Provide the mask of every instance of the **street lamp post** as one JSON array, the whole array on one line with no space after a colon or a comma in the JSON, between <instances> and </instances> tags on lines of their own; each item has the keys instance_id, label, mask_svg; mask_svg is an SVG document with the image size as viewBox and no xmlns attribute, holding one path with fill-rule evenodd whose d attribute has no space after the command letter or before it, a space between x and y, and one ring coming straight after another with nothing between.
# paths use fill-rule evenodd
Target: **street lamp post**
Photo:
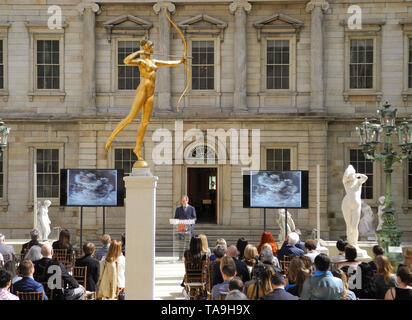
<instances>
[{"instance_id":1,"label":"street lamp post","mask_svg":"<svg viewBox=\"0 0 412 320\"><path fill-rule=\"evenodd\" d=\"M393 207L393 201L391 189L391 175L393 171L393 164L399 161L408 159L412 159L412 121L403 121L396 127L396 123L397 109L392 108L387 101L382 108L377 111L380 118L380 125L375 118L369 121L365 119L361 126L356 128L360 138L365 158L372 160L377 160L383 163L386 176L385 206L382 216L383 224L381 230L377 230L378 243L383 247L388 258L396 264L402 261L402 253L395 250L389 250L389 247L400 247L400 239L403 232L397 231L395 211ZM400 153L393 152L391 137L394 132L398 137L398 145L401 149ZM381 153L375 153L377 146L380 142L380 133L383 132L385 138L383 149Z\"/></svg>"}]
</instances>

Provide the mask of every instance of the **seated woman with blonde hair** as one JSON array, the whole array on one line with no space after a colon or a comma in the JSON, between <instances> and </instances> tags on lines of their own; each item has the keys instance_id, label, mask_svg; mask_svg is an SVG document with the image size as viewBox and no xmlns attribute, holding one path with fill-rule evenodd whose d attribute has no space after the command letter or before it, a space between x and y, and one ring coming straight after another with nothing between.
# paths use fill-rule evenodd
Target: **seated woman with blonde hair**
<instances>
[{"instance_id":1,"label":"seated woman with blonde hair","mask_svg":"<svg viewBox=\"0 0 412 320\"><path fill-rule=\"evenodd\" d=\"M249 273L250 277L251 275L253 266L257 263L256 258L259 254L257 248L253 245L252 244L248 244L245 248L244 253L244 257L243 261L246 263Z\"/></svg>"},{"instance_id":2,"label":"seated woman with blonde hair","mask_svg":"<svg viewBox=\"0 0 412 320\"><path fill-rule=\"evenodd\" d=\"M125 286L125 258L122 254L122 245L120 241L114 240L111 243L105 258L104 260L100 262L100 273L98 285L97 298L100 299L117 299L118 292L123 290Z\"/></svg>"}]
</instances>

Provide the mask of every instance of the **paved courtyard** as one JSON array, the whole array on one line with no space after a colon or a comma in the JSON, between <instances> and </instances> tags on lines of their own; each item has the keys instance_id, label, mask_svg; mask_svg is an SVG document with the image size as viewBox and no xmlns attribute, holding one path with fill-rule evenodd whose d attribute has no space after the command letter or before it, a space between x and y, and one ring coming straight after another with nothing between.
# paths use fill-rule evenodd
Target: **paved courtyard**
<instances>
[{"instance_id":1,"label":"paved courtyard","mask_svg":"<svg viewBox=\"0 0 412 320\"><path fill-rule=\"evenodd\" d=\"M180 286L184 275L184 266L182 262L174 262L173 257L156 257L155 270L155 287L154 300L185 300L182 291L183 287Z\"/></svg>"}]
</instances>

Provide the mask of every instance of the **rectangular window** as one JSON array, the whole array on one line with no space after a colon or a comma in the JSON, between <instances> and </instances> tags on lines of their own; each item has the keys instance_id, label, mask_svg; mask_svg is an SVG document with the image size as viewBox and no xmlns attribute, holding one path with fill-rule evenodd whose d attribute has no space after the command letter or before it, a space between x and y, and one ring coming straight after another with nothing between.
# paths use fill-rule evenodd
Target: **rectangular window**
<instances>
[{"instance_id":1,"label":"rectangular window","mask_svg":"<svg viewBox=\"0 0 412 320\"><path fill-rule=\"evenodd\" d=\"M36 157L37 179L37 197L42 198L49 198L47 197L55 198L59 198L59 185L60 181L59 168L59 149L36 149Z\"/></svg>"},{"instance_id":2,"label":"rectangular window","mask_svg":"<svg viewBox=\"0 0 412 320\"><path fill-rule=\"evenodd\" d=\"M409 38L409 52L408 69L408 88L412 88L412 38Z\"/></svg>"},{"instance_id":3,"label":"rectangular window","mask_svg":"<svg viewBox=\"0 0 412 320\"><path fill-rule=\"evenodd\" d=\"M0 40L0 89L4 89L4 66L3 49L3 40Z\"/></svg>"},{"instance_id":4,"label":"rectangular window","mask_svg":"<svg viewBox=\"0 0 412 320\"><path fill-rule=\"evenodd\" d=\"M124 65L123 61L128 55L140 49L140 41L118 41L117 63L118 77L118 90L135 90L140 82L140 72L137 66Z\"/></svg>"},{"instance_id":5,"label":"rectangular window","mask_svg":"<svg viewBox=\"0 0 412 320\"><path fill-rule=\"evenodd\" d=\"M289 40L267 40L267 89L289 89L290 57L290 44Z\"/></svg>"},{"instance_id":6,"label":"rectangular window","mask_svg":"<svg viewBox=\"0 0 412 320\"><path fill-rule=\"evenodd\" d=\"M37 40L37 57L36 61L37 77L37 89L60 89L60 77L59 44L59 40Z\"/></svg>"},{"instance_id":7,"label":"rectangular window","mask_svg":"<svg viewBox=\"0 0 412 320\"><path fill-rule=\"evenodd\" d=\"M409 159L408 162L408 199L411 200L412 200L412 159Z\"/></svg>"},{"instance_id":8,"label":"rectangular window","mask_svg":"<svg viewBox=\"0 0 412 320\"><path fill-rule=\"evenodd\" d=\"M374 39L350 39L350 89L369 89L373 88L374 66Z\"/></svg>"},{"instance_id":9,"label":"rectangular window","mask_svg":"<svg viewBox=\"0 0 412 320\"><path fill-rule=\"evenodd\" d=\"M133 149L129 148L116 148L115 151L115 169L124 169L124 173L125 175L131 173L134 162L137 161L137 158L133 151Z\"/></svg>"},{"instance_id":10,"label":"rectangular window","mask_svg":"<svg viewBox=\"0 0 412 320\"><path fill-rule=\"evenodd\" d=\"M362 150L356 149L350 149L350 163L358 173L361 173L367 175L368 179L362 186L361 199L373 199L373 174L374 176L373 168L373 164L372 160L369 160L364 157Z\"/></svg>"},{"instance_id":11,"label":"rectangular window","mask_svg":"<svg viewBox=\"0 0 412 320\"><path fill-rule=\"evenodd\" d=\"M266 152L266 166L267 170L279 170L284 171L291 170L291 150L289 149L282 149L278 148L280 149L267 149Z\"/></svg>"},{"instance_id":12,"label":"rectangular window","mask_svg":"<svg viewBox=\"0 0 412 320\"><path fill-rule=\"evenodd\" d=\"M192 89L199 90L213 90L214 88L214 47L214 40L208 40L206 41L192 41Z\"/></svg>"},{"instance_id":13,"label":"rectangular window","mask_svg":"<svg viewBox=\"0 0 412 320\"><path fill-rule=\"evenodd\" d=\"M0 152L0 198L3 198L4 196L4 180L3 163L3 152Z\"/></svg>"}]
</instances>

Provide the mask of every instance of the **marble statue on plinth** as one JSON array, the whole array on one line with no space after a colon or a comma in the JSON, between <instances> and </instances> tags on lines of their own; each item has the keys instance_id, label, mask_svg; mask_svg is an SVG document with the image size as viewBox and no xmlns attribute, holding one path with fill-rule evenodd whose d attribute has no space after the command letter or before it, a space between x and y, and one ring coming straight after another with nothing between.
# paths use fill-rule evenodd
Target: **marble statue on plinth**
<instances>
[{"instance_id":1,"label":"marble statue on plinth","mask_svg":"<svg viewBox=\"0 0 412 320\"><path fill-rule=\"evenodd\" d=\"M371 208L366 202L362 201L361 203L361 207L362 217L360 220L359 225L359 234L364 236L376 238L375 227L375 217L373 212Z\"/></svg>"},{"instance_id":2,"label":"marble statue on plinth","mask_svg":"<svg viewBox=\"0 0 412 320\"><path fill-rule=\"evenodd\" d=\"M362 184L366 182L368 178L366 175L358 173L356 171L352 165L349 165L345 171L342 180L346 193L343 199L341 206L346 225L346 229L347 239L348 243L355 247L358 252L358 257L366 257L368 256L365 250L361 250L358 245L359 230L358 228L360 220L361 214L361 190Z\"/></svg>"},{"instance_id":3,"label":"marble statue on plinth","mask_svg":"<svg viewBox=\"0 0 412 320\"><path fill-rule=\"evenodd\" d=\"M51 204L51 200L45 200L42 205L41 201L38 201L37 220L37 228L39 231L41 241L42 240L47 240L51 230L50 226L51 222L48 215L48 209Z\"/></svg>"},{"instance_id":4,"label":"marble statue on plinth","mask_svg":"<svg viewBox=\"0 0 412 320\"><path fill-rule=\"evenodd\" d=\"M378 218L378 225L376 229L376 231L381 230L383 223L382 217L383 211L385 207L384 203L385 201L385 196L382 196L378 198L378 213L377 211Z\"/></svg>"},{"instance_id":5,"label":"marble statue on plinth","mask_svg":"<svg viewBox=\"0 0 412 320\"><path fill-rule=\"evenodd\" d=\"M285 241L285 209L279 209L278 212L278 219L277 221L280 229L279 238L280 241ZM295 225L291 215L288 211L287 220L287 234L288 234L294 230L295 230Z\"/></svg>"}]
</instances>

